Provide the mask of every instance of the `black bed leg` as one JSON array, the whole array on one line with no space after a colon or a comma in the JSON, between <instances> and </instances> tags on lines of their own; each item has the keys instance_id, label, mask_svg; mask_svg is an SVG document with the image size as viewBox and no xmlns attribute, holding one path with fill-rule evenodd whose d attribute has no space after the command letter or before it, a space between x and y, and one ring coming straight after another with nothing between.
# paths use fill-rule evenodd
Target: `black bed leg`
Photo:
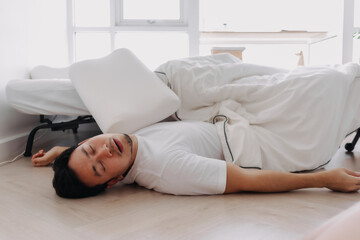
<instances>
[{"instance_id":1,"label":"black bed leg","mask_svg":"<svg viewBox=\"0 0 360 240\"><path fill-rule=\"evenodd\" d=\"M72 129L73 133L76 134L78 133L78 127L76 127Z\"/></svg>"},{"instance_id":2,"label":"black bed leg","mask_svg":"<svg viewBox=\"0 0 360 240\"><path fill-rule=\"evenodd\" d=\"M36 133L36 132L41 128L37 127L33 129L30 133L28 137L26 148L24 155L26 157L28 157L32 155L32 147L33 145L34 137Z\"/></svg>"},{"instance_id":3,"label":"black bed leg","mask_svg":"<svg viewBox=\"0 0 360 240\"><path fill-rule=\"evenodd\" d=\"M359 139L360 135L360 127L357 131L357 132L352 142L350 143L345 144L345 148L348 152L352 152L355 147L356 144Z\"/></svg>"}]
</instances>

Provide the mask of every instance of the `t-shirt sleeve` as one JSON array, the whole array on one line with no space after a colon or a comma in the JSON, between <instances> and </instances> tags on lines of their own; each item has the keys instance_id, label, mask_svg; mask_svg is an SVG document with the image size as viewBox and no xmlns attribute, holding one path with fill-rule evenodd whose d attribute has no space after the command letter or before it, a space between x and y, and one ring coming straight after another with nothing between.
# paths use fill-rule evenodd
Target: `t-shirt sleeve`
<instances>
[{"instance_id":1,"label":"t-shirt sleeve","mask_svg":"<svg viewBox=\"0 0 360 240\"><path fill-rule=\"evenodd\" d=\"M225 190L226 182L226 162L222 160L208 158L184 151L176 151L167 156L161 175L160 180L154 190L177 195L190 195L223 194Z\"/></svg>"}]
</instances>

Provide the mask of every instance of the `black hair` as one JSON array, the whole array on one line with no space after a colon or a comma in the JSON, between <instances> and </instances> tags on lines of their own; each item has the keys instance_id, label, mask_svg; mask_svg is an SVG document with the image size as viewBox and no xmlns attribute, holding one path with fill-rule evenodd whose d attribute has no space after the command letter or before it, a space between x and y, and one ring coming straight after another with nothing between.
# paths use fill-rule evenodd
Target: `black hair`
<instances>
[{"instance_id":1,"label":"black hair","mask_svg":"<svg viewBox=\"0 0 360 240\"><path fill-rule=\"evenodd\" d=\"M87 197L94 196L102 192L106 189L107 183L101 184L93 187L89 187L82 183L76 175L74 171L68 166L68 162L71 155L78 145L71 147L61 153L55 160L53 166L54 173L53 182L53 186L58 196L65 198L82 198Z\"/></svg>"}]
</instances>

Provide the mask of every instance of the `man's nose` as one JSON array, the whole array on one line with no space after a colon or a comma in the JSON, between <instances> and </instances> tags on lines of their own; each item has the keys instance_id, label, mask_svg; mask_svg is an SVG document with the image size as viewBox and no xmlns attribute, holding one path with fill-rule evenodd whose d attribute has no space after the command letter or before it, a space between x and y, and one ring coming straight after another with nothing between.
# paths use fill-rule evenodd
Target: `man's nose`
<instances>
[{"instance_id":1,"label":"man's nose","mask_svg":"<svg viewBox=\"0 0 360 240\"><path fill-rule=\"evenodd\" d=\"M100 149L99 153L99 157L112 157L112 154L111 150L107 144L104 144Z\"/></svg>"}]
</instances>

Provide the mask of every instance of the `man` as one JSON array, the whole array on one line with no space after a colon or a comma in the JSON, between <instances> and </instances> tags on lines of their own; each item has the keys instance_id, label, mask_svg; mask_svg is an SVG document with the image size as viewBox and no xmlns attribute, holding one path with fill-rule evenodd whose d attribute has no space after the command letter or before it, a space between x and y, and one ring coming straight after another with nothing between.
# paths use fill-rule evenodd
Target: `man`
<instances>
[{"instance_id":1,"label":"man","mask_svg":"<svg viewBox=\"0 0 360 240\"><path fill-rule=\"evenodd\" d=\"M54 147L46 154L42 149L32 157L33 166L41 166L48 165L56 158L53 166L54 172L53 186L60 197L75 198L93 196L121 181L126 184L135 182L141 186L161 192L180 195L220 194L246 191L263 192L280 192L298 189L315 187L320 188L325 187L332 190L345 192L358 191L360 187L360 173L351 171L343 168L326 171L310 173L289 173L267 170L245 169L224 160L220 142L215 126L209 123L181 121L183 122L165 122L156 124L137 131L134 135L116 134L102 134L89 139L70 148L64 147Z\"/></svg>"}]
</instances>

